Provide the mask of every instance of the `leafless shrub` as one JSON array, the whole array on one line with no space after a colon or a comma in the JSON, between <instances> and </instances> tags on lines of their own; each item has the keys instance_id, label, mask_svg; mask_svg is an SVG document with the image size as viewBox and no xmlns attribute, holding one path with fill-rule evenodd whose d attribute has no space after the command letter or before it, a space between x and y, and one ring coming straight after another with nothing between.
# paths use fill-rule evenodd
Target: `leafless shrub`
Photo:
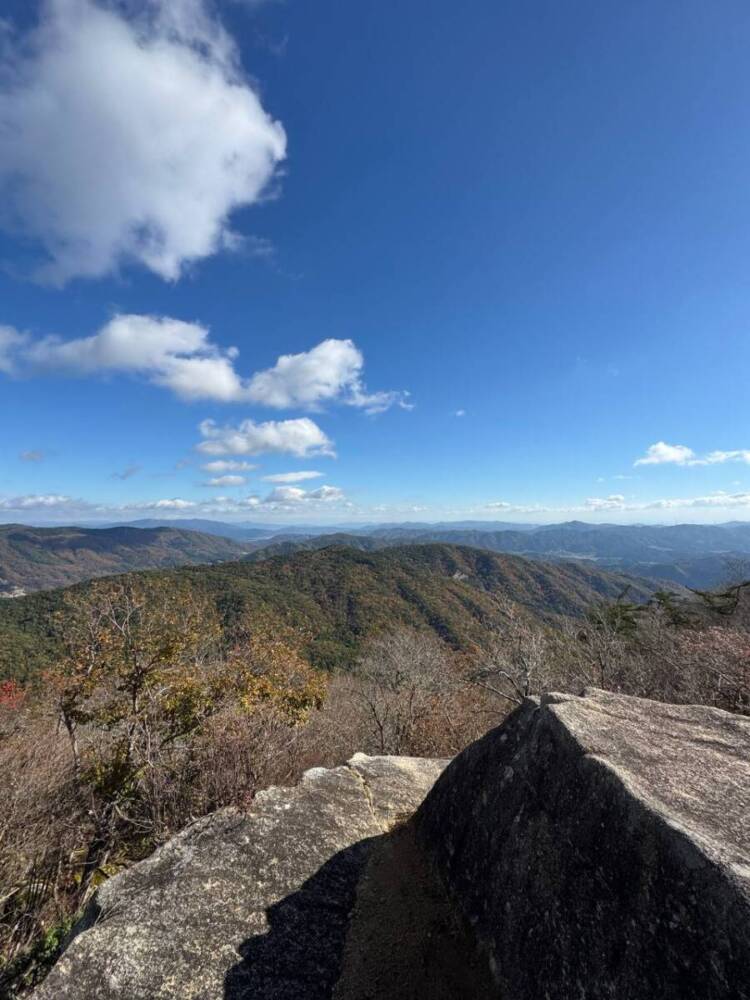
<instances>
[{"instance_id":1,"label":"leafless shrub","mask_svg":"<svg viewBox=\"0 0 750 1000\"><path fill-rule=\"evenodd\" d=\"M580 626L554 628L531 618L523 609L510 600L502 599L498 604L497 618L485 647L477 652L470 675L470 682L496 699L509 711L529 696L552 690L572 690L581 688L592 680L592 661L589 655L581 655L578 644Z\"/></svg>"},{"instance_id":2,"label":"leafless shrub","mask_svg":"<svg viewBox=\"0 0 750 1000\"><path fill-rule=\"evenodd\" d=\"M408 628L400 628L374 638L347 677L339 679L329 695L331 706L335 702L347 720L347 731L356 737L356 749L375 754L398 754L422 756L451 756L487 728L488 702L469 687L465 661L432 634ZM490 715L497 720L496 710Z\"/></svg>"}]
</instances>

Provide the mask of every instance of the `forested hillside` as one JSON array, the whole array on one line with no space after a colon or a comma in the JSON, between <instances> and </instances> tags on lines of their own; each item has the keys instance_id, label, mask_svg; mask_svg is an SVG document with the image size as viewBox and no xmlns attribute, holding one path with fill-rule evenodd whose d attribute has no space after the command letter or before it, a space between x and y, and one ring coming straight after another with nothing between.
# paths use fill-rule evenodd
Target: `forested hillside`
<instances>
[{"instance_id":1,"label":"forested hillside","mask_svg":"<svg viewBox=\"0 0 750 1000\"><path fill-rule=\"evenodd\" d=\"M652 588L646 583L577 563L549 564L457 546L429 544L388 548L371 554L336 546L267 559L259 563L235 562L146 574L152 586L167 589L179 585L211 599L217 605L226 633L257 615L284 627L308 631L307 653L312 664L328 668L346 666L356 654L365 638L379 631L403 625L426 627L458 650L483 639L496 614L496 597L507 597L545 618L560 615L582 616L598 599L613 599L627 589L632 600L647 601ZM0 603L0 676L26 678L44 666L54 654L55 641L49 624L54 613L64 606L65 591L51 591ZM89 585L80 584L74 591L84 595Z\"/></svg>"},{"instance_id":2,"label":"forested hillside","mask_svg":"<svg viewBox=\"0 0 750 1000\"><path fill-rule=\"evenodd\" d=\"M549 561L574 560L590 563L598 567L689 587L710 588L738 578L750 577L750 525L743 523L720 525L605 525L569 522L518 529L475 526L427 525L385 526L372 528L366 532L258 543L261 547L248 558L258 560L273 555L323 547L335 541L368 551L396 545L434 543L468 546Z\"/></svg>"}]
</instances>

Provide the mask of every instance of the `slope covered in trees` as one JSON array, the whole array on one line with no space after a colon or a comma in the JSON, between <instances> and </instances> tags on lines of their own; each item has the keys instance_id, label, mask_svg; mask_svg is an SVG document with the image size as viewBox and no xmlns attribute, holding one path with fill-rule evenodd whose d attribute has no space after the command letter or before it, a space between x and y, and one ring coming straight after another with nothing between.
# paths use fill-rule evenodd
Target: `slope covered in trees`
<instances>
[{"instance_id":1,"label":"slope covered in trees","mask_svg":"<svg viewBox=\"0 0 750 1000\"><path fill-rule=\"evenodd\" d=\"M497 614L497 598L509 598L543 618L558 615L581 616L598 600L615 598L627 588L631 600L647 600L652 589L642 582L577 563L550 564L473 549L437 544L395 547L369 553L338 546L267 559L259 563L233 562L147 574L152 587L182 587L215 603L227 640L257 616L279 628L303 629L307 635L306 651L311 663L329 669L348 666L366 638L380 631L403 625L429 629L457 650L483 641ZM64 606L64 591L50 591L0 603L0 676L27 678L46 665L55 654L55 639L49 624L54 613ZM85 595L86 583L75 588Z\"/></svg>"}]
</instances>

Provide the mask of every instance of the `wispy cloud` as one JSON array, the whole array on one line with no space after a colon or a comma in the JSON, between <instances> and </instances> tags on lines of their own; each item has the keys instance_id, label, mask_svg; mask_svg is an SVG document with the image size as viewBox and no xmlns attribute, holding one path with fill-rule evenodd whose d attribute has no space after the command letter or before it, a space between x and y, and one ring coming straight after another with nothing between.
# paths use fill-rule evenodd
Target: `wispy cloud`
<instances>
[{"instance_id":1,"label":"wispy cloud","mask_svg":"<svg viewBox=\"0 0 750 1000\"><path fill-rule=\"evenodd\" d=\"M46 459L46 453L41 450L35 449L33 450L22 451L19 455L21 461L29 463L40 463Z\"/></svg>"},{"instance_id":2,"label":"wispy cloud","mask_svg":"<svg viewBox=\"0 0 750 1000\"><path fill-rule=\"evenodd\" d=\"M125 517L145 512L222 516L241 515L249 512L264 513L299 513L304 511L329 510L351 511L352 505L341 488L334 486L323 486L309 491L298 487L278 486L265 497L256 495L232 496L218 495L205 500L196 500L180 497L169 497L139 501L120 505L100 504L62 494L32 494L0 498L0 512L28 516L33 514L72 520L78 517Z\"/></svg>"},{"instance_id":3,"label":"wispy cloud","mask_svg":"<svg viewBox=\"0 0 750 1000\"><path fill-rule=\"evenodd\" d=\"M26 335L7 325L0 325L0 372L12 376L16 371L16 357L26 344L28 339Z\"/></svg>"},{"instance_id":4,"label":"wispy cloud","mask_svg":"<svg viewBox=\"0 0 750 1000\"><path fill-rule=\"evenodd\" d=\"M269 475L262 477L265 482L281 484L292 484L322 477L324 474L320 472L310 470L308 471L302 471L282 473Z\"/></svg>"},{"instance_id":5,"label":"wispy cloud","mask_svg":"<svg viewBox=\"0 0 750 1000\"><path fill-rule=\"evenodd\" d=\"M111 478L123 481L127 480L138 474L141 470L141 466L133 464L128 466L121 471L112 473Z\"/></svg>"},{"instance_id":6,"label":"wispy cloud","mask_svg":"<svg viewBox=\"0 0 750 1000\"><path fill-rule=\"evenodd\" d=\"M62 512L91 506L86 501L78 500L64 494L27 494L10 497L0 497L0 510L5 511L27 512L37 510L49 511L53 509Z\"/></svg>"},{"instance_id":7,"label":"wispy cloud","mask_svg":"<svg viewBox=\"0 0 750 1000\"><path fill-rule=\"evenodd\" d=\"M258 467L245 461L229 460L216 460L205 463L200 467L205 471L214 474L220 474L230 472L241 472L250 471Z\"/></svg>"},{"instance_id":8,"label":"wispy cloud","mask_svg":"<svg viewBox=\"0 0 750 1000\"><path fill-rule=\"evenodd\" d=\"M609 511L614 512L631 513L688 509L719 509L726 510L750 508L750 492L727 493L720 490L710 494L691 497L662 498L654 500L638 500L628 498L621 494L612 494L602 497L589 497L580 503L571 505L517 504L505 501L493 501L482 505L481 510L510 514L547 515L551 517L582 516Z\"/></svg>"},{"instance_id":9,"label":"wispy cloud","mask_svg":"<svg viewBox=\"0 0 750 1000\"><path fill-rule=\"evenodd\" d=\"M237 487L242 486L247 483L247 477L240 475L228 474L219 476L213 477L200 485L206 487Z\"/></svg>"}]
</instances>

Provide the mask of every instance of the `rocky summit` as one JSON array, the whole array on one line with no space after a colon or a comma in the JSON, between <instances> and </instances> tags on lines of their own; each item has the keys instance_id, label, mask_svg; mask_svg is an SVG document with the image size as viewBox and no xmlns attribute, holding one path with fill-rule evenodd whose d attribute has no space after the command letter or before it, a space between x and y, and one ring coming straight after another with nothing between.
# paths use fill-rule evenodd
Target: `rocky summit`
<instances>
[{"instance_id":1,"label":"rocky summit","mask_svg":"<svg viewBox=\"0 0 750 1000\"><path fill-rule=\"evenodd\" d=\"M667 705L593 690L580 697L553 695L524 703L508 720L450 762L356 755L344 768L310 770L297 788L262 791L246 813L225 809L192 825L146 860L102 885L60 960L35 995L36 1000L424 1000L611 1000L744 1000L750 996L750 720L709 708Z\"/></svg>"}]
</instances>

